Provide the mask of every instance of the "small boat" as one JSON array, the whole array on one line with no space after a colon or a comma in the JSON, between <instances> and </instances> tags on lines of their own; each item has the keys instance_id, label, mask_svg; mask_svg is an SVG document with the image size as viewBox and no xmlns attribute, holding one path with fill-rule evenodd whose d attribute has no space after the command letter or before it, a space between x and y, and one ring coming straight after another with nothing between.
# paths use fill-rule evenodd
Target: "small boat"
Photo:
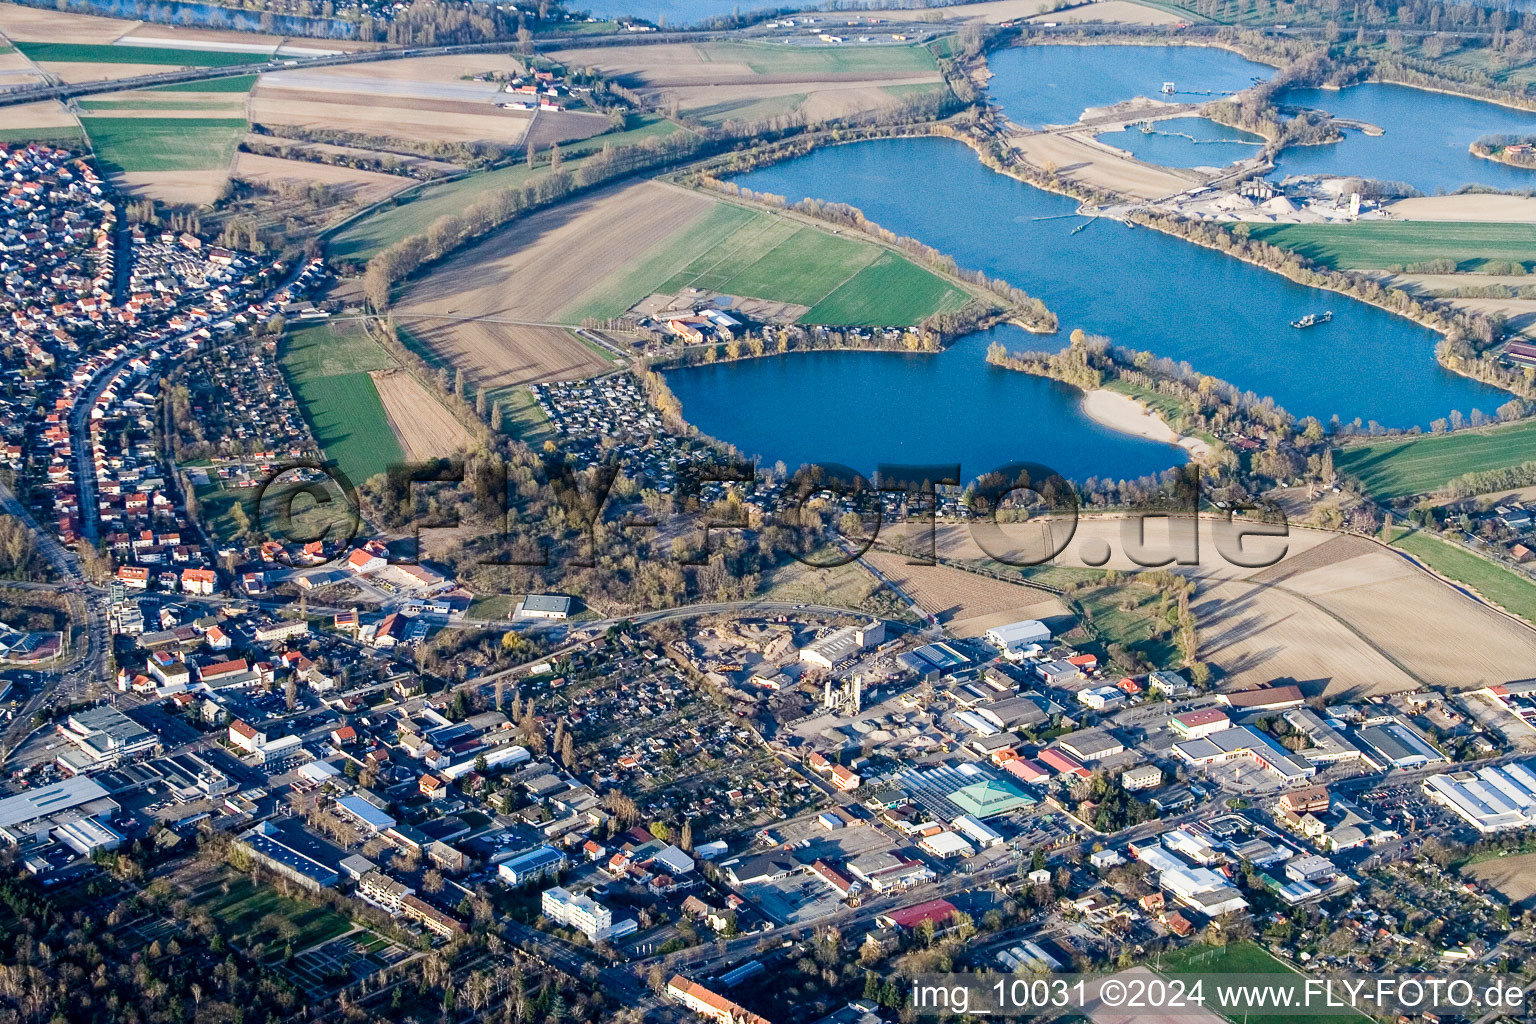
<instances>
[{"instance_id":1,"label":"small boat","mask_svg":"<svg viewBox=\"0 0 1536 1024\"><path fill-rule=\"evenodd\" d=\"M1323 323L1331 321L1332 317L1331 311L1326 311L1321 313L1310 313L1297 320L1291 321L1291 327L1299 329L1308 328Z\"/></svg>"}]
</instances>

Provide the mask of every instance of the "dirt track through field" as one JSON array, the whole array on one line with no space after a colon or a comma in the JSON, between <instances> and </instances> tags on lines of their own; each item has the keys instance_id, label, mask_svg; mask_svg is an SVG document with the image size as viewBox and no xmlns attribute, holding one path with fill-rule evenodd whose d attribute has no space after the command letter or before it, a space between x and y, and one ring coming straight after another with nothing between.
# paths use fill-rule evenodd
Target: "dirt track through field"
<instances>
[{"instance_id":1,"label":"dirt track through field","mask_svg":"<svg viewBox=\"0 0 1536 1024\"><path fill-rule=\"evenodd\" d=\"M403 370L395 369L371 372L373 380L395 436L408 460L423 462L438 458L446 458L468 449L473 444L474 438L413 375Z\"/></svg>"}]
</instances>

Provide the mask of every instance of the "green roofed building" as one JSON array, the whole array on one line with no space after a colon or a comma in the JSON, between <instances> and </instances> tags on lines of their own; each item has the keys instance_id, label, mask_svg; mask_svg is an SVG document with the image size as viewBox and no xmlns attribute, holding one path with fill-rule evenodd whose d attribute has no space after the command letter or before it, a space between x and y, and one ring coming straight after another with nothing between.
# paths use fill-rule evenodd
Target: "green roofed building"
<instances>
[{"instance_id":1,"label":"green roofed building","mask_svg":"<svg viewBox=\"0 0 1536 1024\"><path fill-rule=\"evenodd\" d=\"M1033 804L1033 800L1006 780L994 779L975 783L961 788L950 794L949 799L961 809L979 819L1000 815Z\"/></svg>"}]
</instances>

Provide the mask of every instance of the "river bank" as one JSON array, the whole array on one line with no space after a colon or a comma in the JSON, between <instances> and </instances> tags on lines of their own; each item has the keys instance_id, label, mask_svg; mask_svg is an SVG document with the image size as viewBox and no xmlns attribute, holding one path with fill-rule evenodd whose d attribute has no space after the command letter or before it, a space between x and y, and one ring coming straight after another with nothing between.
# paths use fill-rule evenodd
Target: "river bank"
<instances>
[{"instance_id":1,"label":"river bank","mask_svg":"<svg viewBox=\"0 0 1536 1024\"><path fill-rule=\"evenodd\" d=\"M1192 458L1199 459L1210 452L1212 446L1200 438L1179 434L1157 413L1133 397L1107 388L1097 388L1085 392L1080 407L1085 415L1102 425L1129 435L1183 448Z\"/></svg>"}]
</instances>

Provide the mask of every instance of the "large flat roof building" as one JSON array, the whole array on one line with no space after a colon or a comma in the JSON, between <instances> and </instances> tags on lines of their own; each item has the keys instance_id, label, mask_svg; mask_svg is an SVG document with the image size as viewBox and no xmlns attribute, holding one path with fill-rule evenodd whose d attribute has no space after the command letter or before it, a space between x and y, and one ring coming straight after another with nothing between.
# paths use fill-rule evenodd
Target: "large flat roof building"
<instances>
[{"instance_id":1,"label":"large flat roof building","mask_svg":"<svg viewBox=\"0 0 1536 1024\"><path fill-rule=\"evenodd\" d=\"M1023 620L1017 622L995 627L986 631L983 638L989 643L1001 651L1009 652L1016 651L1033 644L1045 644L1050 642L1052 638L1051 630L1040 620Z\"/></svg>"},{"instance_id":2,"label":"large flat roof building","mask_svg":"<svg viewBox=\"0 0 1536 1024\"><path fill-rule=\"evenodd\" d=\"M1379 768L1395 767L1399 768L1418 767L1448 760L1414 729L1405 723L1395 721L1366 727L1359 730L1357 735L1366 748L1367 758Z\"/></svg>"},{"instance_id":3,"label":"large flat roof building","mask_svg":"<svg viewBox=\"0 0 1536 1024\"><path fill-rule=\"evenodd\" d=\"M309 831L295 819L261 823L239 837L240 844L262 865L304 886L317 889L333 887L340 882L340 851Z\"/></svg>"},{"instance_id":4,"label":"large flat roof building","mask_svg":"<svg viewBox=\"0 0 1536 1024\"><path fill-rule=\"evenodd\" d=\"M349 816L373 832L382 832L397 824L394 818L361 796L349 795L339 798L336 802L338 807Z\"/></svg>"},{"instance_id":5,"label":"large flat roof building","mask_svg":"<svg viewBox=\"0 0 1536 1024\"><path fill-rule=\"evenodd\" d=\"M1239 726L1213 733L1207 736L1174 744L1173 749L1177 756L1189 763L1208 767L1241 758L1249 759L1261 767L1278 775L1287 783L1294 783L1315 776L1316 768L1300 756L1287 752L1267 736L1246 726Z\"/></svg>"},{"instance_id":6,"label":"large flat roof building","mask_svg":"<svg viewBox=\"0 0 1536 1024\"><path fill-rule=\"evenodd\" d=\"M1532 769L1532 761L1483 768L1474 773L1462 772L1446 775L1435 775L1424 781L1423 788L1429 797L1452 811L1485 834L1536 825L1536 773Z\"/></svg>"},{"instance_id":7,"label":"large flat roof building","mask_svg":"<svg viewBox=\"0 0 1536 1024\"><path fill-rule=\"evenodd\" d=\"M52 828L77 820L115 814L120 807L101 785L86 777L74 777L61 782L31 790L0 800L0 836L14 845L32 839L44 838Z\"/></svg>"},{"instance_id":8,"label":"large flat roof building","mask_svg":"<svg viewBox=\"0 0 1536 1024\"><path fill-rule=\"evenodd\" d=\"M114 763L122 759L154 748L158 741L153 733L110 705L104 705L71 714L59 728L60 736L76 746L85 756L85 761L93 765Z\"/></svg>"},{"instance_id":9,"label":"large flat roof building","mask_svg":"<svg viewBox=\"0 0 1536 1024\"><path fill-rule=\"evenodd\" d=\"M852 660L868 648L876 646L884 641L884 623L877 620L864 625L843 627L808 645L800 653L800 660L815 667L829 671Z\"/></svg>"}]
</instances>

